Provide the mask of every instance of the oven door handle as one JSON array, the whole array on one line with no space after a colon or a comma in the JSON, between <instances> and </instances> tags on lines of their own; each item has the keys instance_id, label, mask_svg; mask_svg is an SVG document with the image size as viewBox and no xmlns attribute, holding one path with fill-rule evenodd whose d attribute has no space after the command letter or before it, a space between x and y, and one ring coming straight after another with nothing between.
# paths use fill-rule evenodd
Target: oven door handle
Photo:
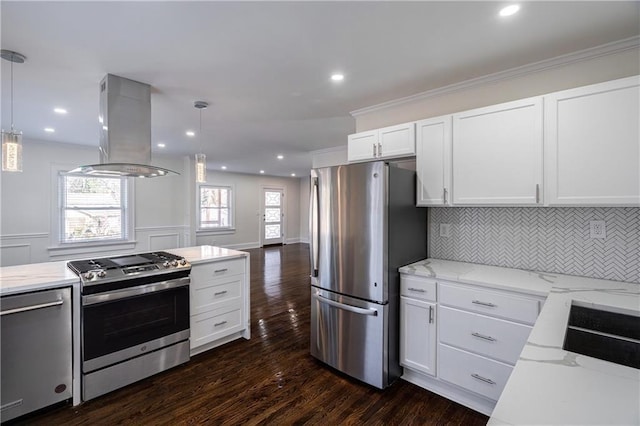
<instances>
[{"instance_id":1,"label":"oven door handle","mask_svg":"<svg viewBox=\"0 0 640 426\"><path fill-rule=\"evenodd\" d=\"M93 305L99 303L108 302L130 297L137 296L149 293L182 287L188 286L190 283L190 276L144 285L97 294L82 296L82 302L83 306Z\"/></svg>"}]
</instances>

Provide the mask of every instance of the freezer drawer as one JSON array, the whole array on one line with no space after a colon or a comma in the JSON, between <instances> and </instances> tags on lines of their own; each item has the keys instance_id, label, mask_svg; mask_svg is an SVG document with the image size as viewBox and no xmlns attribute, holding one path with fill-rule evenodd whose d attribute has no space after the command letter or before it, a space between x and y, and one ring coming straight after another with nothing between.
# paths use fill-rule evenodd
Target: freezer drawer
<instances>
[{"instance_id":1,"label":"freezer drawer","mask_svg":"<svg viewBox=\"0 0 640 426\"><path fill-rule=\"evenodd\" d=\"M348 375L381 389L389 385L388 334L388 306L364 301L312 287L311 292L311 354L321 361Z\"/></svg>"},{"instance_id":2,"label":"freezer drawer","mask_svg":"<svg viewBox=\"0 0 640 426\"><path fill-rule=\"evenodd\" d=\"M60 289L2 297L0 304L1 338L1 403L0 416L3 422L72 397L72 370L71 293L69 288Z\"/></svg>"}]
</instances>

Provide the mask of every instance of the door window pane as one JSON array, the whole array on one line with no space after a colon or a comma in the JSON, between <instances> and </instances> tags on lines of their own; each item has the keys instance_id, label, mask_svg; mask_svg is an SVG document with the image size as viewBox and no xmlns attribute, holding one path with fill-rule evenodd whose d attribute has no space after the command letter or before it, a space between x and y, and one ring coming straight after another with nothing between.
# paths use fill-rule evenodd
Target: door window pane
<instances>
[{"instance_id":1,"label":"door window pane","mask_svg":"<svg viewBox=\"0 0 640 426\"><path fill-rule=\"evenodd\" d=\"M265 191L265 206L280 206L281 204L281 194L282 193L278 192Z\"/></svg>"},{"instance_id":2,"label":"door window pane","mask_svg":"<svg viewBox=\"0 0 640 426\"><path fill-rule=\"evenodd\" d=\"M265 211L265 222L271 223L276 222L280 222L281 210L280 208L266 208Z\"/></svg>"},{"instance_id":3,"label":"door window pane","mask_svg":"<svg viewBox=\"0 0 640 426\"><path fill-rule=\"evenodd\" d=\"M265 238L268 239L276 238L280 238L281 235L280 230L280 224L275 224L273 225L265 225Z\"/></svg>"}]
</instances>

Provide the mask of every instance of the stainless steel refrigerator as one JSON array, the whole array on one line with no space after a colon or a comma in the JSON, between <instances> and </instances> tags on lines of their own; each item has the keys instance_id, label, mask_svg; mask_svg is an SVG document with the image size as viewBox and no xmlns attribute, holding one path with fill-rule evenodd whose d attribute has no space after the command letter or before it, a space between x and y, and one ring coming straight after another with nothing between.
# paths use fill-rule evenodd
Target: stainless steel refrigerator
<instances>
[{"instance_id":1,"label":"stainless steel refrigerator","mask_svg":"<svg viewBox=\"0 0 640 426\"><path fill-rule=\"evenodd\" d=\"M415 172L380 161L315 169L311 170L310 223L311 288L311 354L331 367L378 388L385 388L401 375L399 360L399 267L427 257L427 209L415 207Z\"/></svg>"}]
</instances>

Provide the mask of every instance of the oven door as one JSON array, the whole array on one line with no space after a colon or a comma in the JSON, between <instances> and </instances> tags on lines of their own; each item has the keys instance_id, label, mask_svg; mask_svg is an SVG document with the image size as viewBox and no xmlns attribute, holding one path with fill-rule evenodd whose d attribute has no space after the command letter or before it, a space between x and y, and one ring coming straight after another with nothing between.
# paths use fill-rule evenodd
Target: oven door
<instances>
[{"instance_id":1,"label":"oven door","mask_svg":"<svg viewBox=\"0 0 640 426\"><path fill-rule=\"evenodd\" d=\"M83 372L87 373L138 356L143 355L189 338L190 332L189 289L190 277L181 278L157 283L147 284L105 293L83 296L82 319L82 348Z\"/></svg>"}]
</instances>

